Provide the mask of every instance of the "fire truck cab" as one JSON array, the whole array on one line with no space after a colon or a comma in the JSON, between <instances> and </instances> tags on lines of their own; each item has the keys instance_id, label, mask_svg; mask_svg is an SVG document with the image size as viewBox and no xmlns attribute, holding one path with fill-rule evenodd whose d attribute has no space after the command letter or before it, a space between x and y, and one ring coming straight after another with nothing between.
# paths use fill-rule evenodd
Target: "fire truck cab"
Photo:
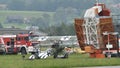
<instances>
[{"instance_id":1,"label":"fire truck cab","mask_svg":"<svg viewBox=\"0 0 120 68\"><path fill-rule=\"evenodd\" d=\"M0 35L0 43L2 45L0 48L1 48L1 51L0 52L3 52L4 53L16 54L20 52L21 54L27 54L29 52L30 49L29 48L33 48L31 41L29 40L29 34L17 34L17 35ZM1 47L3 47L2 49ZM4 46L3 45L4 45Z\"/></svg>"}]
</instances>

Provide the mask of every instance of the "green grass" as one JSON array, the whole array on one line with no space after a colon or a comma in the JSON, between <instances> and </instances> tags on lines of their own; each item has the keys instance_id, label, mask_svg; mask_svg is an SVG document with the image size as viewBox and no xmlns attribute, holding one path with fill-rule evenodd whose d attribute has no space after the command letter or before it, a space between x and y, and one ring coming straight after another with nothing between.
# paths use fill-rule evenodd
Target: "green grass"
<instances>
[{"instance_id":1,"label":"green grass","mask_svg":"<svg viewBox=\"0 0 120 68\"><path fill-rule=\"evenodd\" d=\"M90 57L86 54L71 54L68 59L54 59L51 57L46 58L48 59L39 59L31 60L27 60L29 56L29 55L26 56L26 60L23 60L21 56L22 55L0 55L0 68L66 68L81 67L96 66L111 66L120 65L120 58L109 58L111 59L105 58L103 59L89 58Z\"/></svg>"}]
</instances>

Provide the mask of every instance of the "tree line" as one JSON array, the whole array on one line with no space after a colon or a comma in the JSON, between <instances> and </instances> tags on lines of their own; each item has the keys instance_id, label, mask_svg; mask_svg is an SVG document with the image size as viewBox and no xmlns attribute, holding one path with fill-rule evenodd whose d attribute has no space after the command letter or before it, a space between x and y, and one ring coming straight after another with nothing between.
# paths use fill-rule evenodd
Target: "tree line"
<instances>
[{"instance_id":1,"label":"tree line","mask_svg":"<svg viewBox=\"0 0 120 68\"><path fill-rule=\"evenodd\" d=\"M60 7L66 8L69 7L75 8L81 10L82 9L86 9L91 6L93 6L96 2L96 0L0 0L0 3L3 4L7 4L9 10L27 10L42 11L54 11ZM118 0L109 0L111 1L107 0L97 0L101 3L105 3L110 5L111 4L119 3L120 1Z\"/></svg>"},{"instance_id":2,"label":"tree line","mask_svg":"<svg viewBox=\"0 0 120 68\"><path fill-rule=\"evenodd\" d=\"M0 0L1 3L7 4L9 10L27 10L42 11L54 11L59 7L65 7L63 8L70 7L79 9L86 8L93 5L95 2L95 0L90 0L92 1L86 0Z\"/></svg>"}]
</instances>

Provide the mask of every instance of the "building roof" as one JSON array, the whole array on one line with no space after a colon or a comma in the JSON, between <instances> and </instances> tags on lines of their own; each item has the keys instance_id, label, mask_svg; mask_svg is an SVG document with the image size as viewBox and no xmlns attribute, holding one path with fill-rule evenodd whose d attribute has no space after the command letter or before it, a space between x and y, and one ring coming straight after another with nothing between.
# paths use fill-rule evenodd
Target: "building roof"
<instances>
[{"instance_id":1,"label":"building roof","mask_svg":"<svg viewBox=\"0 0 120 68\"><path fill-rule=\"evenodd\" d=\"M0 31L0 35L7 34L14 34L25 33L29 33L31 31L29 30L25 30L17 28L1 28Z\"/></svg>"}]
</instances>

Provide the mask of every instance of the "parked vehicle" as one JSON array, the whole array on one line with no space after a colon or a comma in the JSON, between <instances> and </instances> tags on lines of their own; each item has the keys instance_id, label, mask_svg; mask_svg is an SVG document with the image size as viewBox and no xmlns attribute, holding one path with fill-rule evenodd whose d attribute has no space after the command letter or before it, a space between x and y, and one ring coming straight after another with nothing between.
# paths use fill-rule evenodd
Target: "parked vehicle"
<instances>
[{"instance_id":1,"label":"parked vehicle","mask_svg":"<svg viewBox=\"0 0 120 68\"><path fill-rule=\"evenodd\" d=\"M11 54L16 54L20 52L22 54L27 54L31 49L32 48L33 49L32 43L29 39L29 34L19 34L17 35L0 35L0 52L3 52Z\"/></svg>"}]
</instances>

